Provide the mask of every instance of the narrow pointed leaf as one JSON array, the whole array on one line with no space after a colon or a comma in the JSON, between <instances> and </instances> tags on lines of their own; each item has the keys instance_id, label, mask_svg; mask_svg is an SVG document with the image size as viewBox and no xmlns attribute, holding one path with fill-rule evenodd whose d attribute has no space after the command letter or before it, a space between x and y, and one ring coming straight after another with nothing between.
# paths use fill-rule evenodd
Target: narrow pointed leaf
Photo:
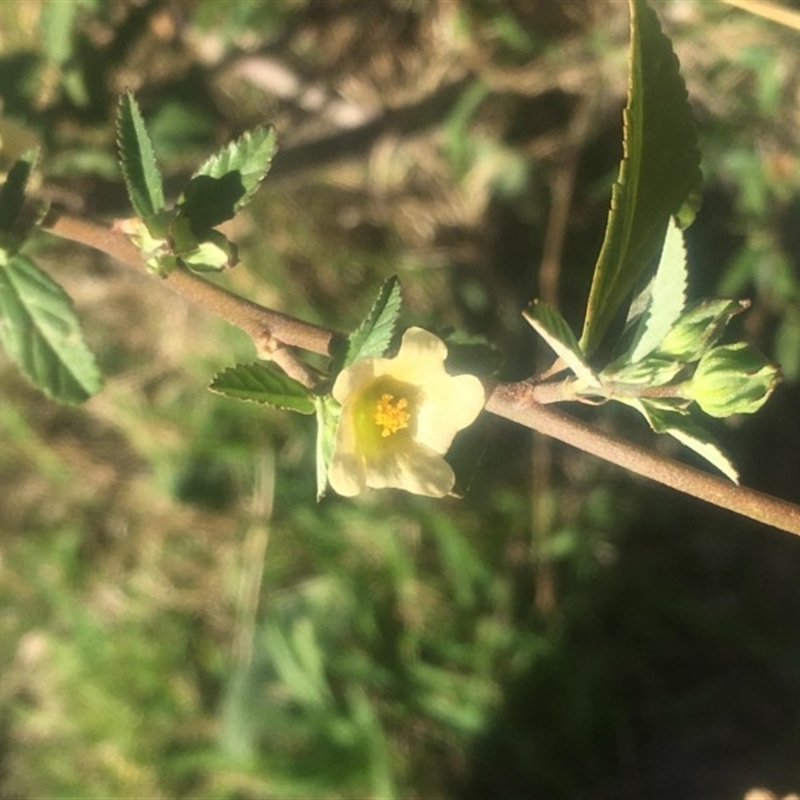
<instances>
[{"instance_id":1,"label":"narrow pointed leaf","mask_svg":"<svg viewBox=\"0 0 800 800\"><path fill-rule=\"evenodd\" d=\"M239 364L223 371L215 376L209 388L213 391L234 399L270 405L277 408L290 410L305 414L313 414L315 409L314 403L307 388L283 372L276 366L268 362L259 361L246 364Z\"/></svg>"},{"instance_id":2,"label":"narrow pointed leaf","mask_svg":"<svg viewBox=\"0 0 800 800\"><path fill-rule=\"evenodd\" d=\"M568 324L558 310L536 299L522 315L526 320L573 372L590 386L599 386L599 382L591 369L586 363L579 344Z\"/></svg>"},{"instance_id":3,"label":"narrow pointed leaf","mask_svg":"<svg viewBox=\"0 0 800 800\"><path fill-rule=\"evenodd\" d=\"M686 302L686 289L688 276L686 250L682 232L673 219L669 224L660 259L654 276L646 290L646 297L642 298L644 307L639 319L633 347L628 358L629 362L637 362L655 350L680 316Z\"/></svg>"},{"instance_id":4,"label":"narrow pointed leaf","mask_svg":"<svg viewBox=\"0 0 800 800\"><path fill-rule=\"evenodd\" d=\"M393 276L384 283L372 308L363 322L350 336L342 367L346 367L357 359L368 357L380 357L384 355L391 344L402 301L400 284L397 277Z\"/></svg>"},{"instance_id":5,"label":"narrow pointed leaf","mask_svg":"<svg viewBox=\"0 0 800 800\"><path fill-rule=\"evenodd\" d=\"M143 118L135 98L129 91L120 98L117 121L117 139L120 163L130 200L138 216L144 219L151 218L164 208L164 195L161 175L157 165L152 144L146 130Z\"/></svg>"},{"instance_id":6,"label":"narrow pointed leaf","mask_svg":"<svg viewBox=\"0 0 800 800\"><path fill-rule=\"evenodd\" d=\"M676 379L681 373L686 371L687 365L677 360L669 358L663 358L656 355L651 355L637 361L614 365L601 372L599 377L602 383L609 386L649 386L653 387L667 385Z\"/></svg>"},{"instance_id":7,"label":"narrow pointed leaf","mask_svg":"<svg viewBox=\"0 0 800 800\"><path fill-rule=\"evenodd\" d=\"M68 403L82 402L98 391L101 385L100 374L95 359L83 340L79 324L70 299L60 286L25 257L17 255L11 258L0 270L0 341L8 353L36 386L53 399Z\"/></svg>"},{"instance_id":8,"label":"narrow pointed leaf","mask_svg":"<svg viewBox=\"0 0 800 800\"><path fill-rule=\"evenodd\" d=\"M698 193L701 181L698 147L686 90L670 41L662 32L656 15L643 0L630 0L631 18L631 49L628 100L624 115L624 155L613 191L604 240L594 272L580 341L585 354L591 357L617 313L646 271L654 265L662 246L670 217L685 211L686 204Z\"/></svg>"},{"instance_id":9,"label":"narrow pointed leaf","mask_svg":"<svg viewBox=\"0 0 800 800\"><path fill-rule=\"evenodd\" d=\"M669 435L710 463L737 485L739 481L738 472L731 461L713 440L709 433L696 421L691 413L671 409L657 403L642 399L629 399L626 403L640 412L654 431Z\"/></svg>"}]
</instances>

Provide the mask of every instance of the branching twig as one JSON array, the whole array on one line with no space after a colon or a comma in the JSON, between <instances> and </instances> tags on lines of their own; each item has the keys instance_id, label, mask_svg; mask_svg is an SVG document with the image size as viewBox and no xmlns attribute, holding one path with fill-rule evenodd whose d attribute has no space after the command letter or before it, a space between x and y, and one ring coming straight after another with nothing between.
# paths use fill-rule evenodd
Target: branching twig
<instances>
[{"instance_id":1,"label":"branching twig","mask_svg":"<svg viewBox=\"0 0 800 800\"><path fill-rule=\"evenodd\" d=\"M486 407L488 411L558 440L674 489L784 531L800 536L800 506L729 482L644 449L613 435L600 431L540 402L542 387L531 381L497 385L490 394ZM328 356L337 333L266 308L240 297L186 270L175 270L164 281L169 287L205 309L222 317L251 336L258 348L269 337L277 342ZM64 215L52 214L45 220L44 228L55 235L93 247L138 270L143 266L137 250L124 235L89 221Z\"/></svg>"},{"instance_id":2,"label":"branching twig","mask_svg":"<svg viewBox=\"0 0 800 800\"><path fill-rule=\"evenodd\" d=\"M310 380L304 365L285 347L295 347L329 356L335 335L331 331L270 309L243 298L183 268L176 268L163 280L168 287L208 311L223 318L250 336L259 354L276 361L289 374L307 385ZM56 236L86 245L103 252L129 267L140 270L144 267L138 250L125 234L84 219L53 211L44 221L43 227Z\"/></svg>"}]
</instances>

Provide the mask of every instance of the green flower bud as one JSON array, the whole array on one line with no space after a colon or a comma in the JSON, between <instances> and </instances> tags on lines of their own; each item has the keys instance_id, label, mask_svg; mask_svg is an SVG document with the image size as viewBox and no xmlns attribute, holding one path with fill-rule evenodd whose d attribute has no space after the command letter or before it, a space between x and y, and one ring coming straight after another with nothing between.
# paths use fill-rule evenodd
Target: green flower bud
<instances>
[{"instance_id":1,"label":"green flower bud","mask_svg":"<svg viewBox=\"0 0 800 800\"><path fill-rule=\"evenodd\" d=\"M748 301L717 299L708 299L697 302L684 312L657 348L656 354L663 357L677 359L687 363L697 361L721 336L732 317L744 310L749 305Z\"/></svg>"},{"instance_id":2,"label":"green flower bud","mask_svg":"<svg viewBox=\"0 0 800 800\"><path fill-rule=\"evenodd\" d=\"M194 248L187 252L181 254L180 258L185 265L196 272L206 272L219 271L233 266L237 261L237 249L221 232L214 230L206 232L204 240L199 242Z\"/></svg>"},{"instance_id":3,"label":"green flower bud","mask_svg":"<svg viewBox=\"0 0 800 800\"><path fill-rule=\"evenodd\" d=\"M739 413L754 413L764 404L781 378L779 370L773 365L755 348L745 343L740 343L715 347L705 353L699 362L690 384L690 394L704 412L711 416L720 418Z\"/></svg>"}]
</instances>

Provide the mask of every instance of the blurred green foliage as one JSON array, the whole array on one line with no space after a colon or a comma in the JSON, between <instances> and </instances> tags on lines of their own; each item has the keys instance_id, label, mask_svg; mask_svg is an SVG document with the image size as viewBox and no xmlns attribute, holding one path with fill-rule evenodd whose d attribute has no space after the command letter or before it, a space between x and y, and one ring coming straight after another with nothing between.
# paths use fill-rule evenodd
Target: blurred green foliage
<instances>
[{"instance_id":1,"label":"blurred green foliage","mask_svg":"<svg viewBox=\"0 0 800 800\"><path fill-rule=\"evenodd\" d=\"M80 249L45 240L36 243L41 262L68 287L109 378L106 390L82 408L57 408L31 391L6 360L0 366L0 798L184 797L188 798L740 796L755 783L781 792L799 788L798 549L794 541L638 483L575 453L558 450L548 483L533 483L530 444L517 428L487 417L458 445L466 452L465 499L435 502L391 492L314 504L314 432L309 420L213 396L204 389L215 371L253 354L243 336L186 307L181 299ZM381 281L396 271L404 286L407 320L486 333L506 350L508 376L532 372L533 337L518 315L534 294L553 184L574 111L585 94L601 93L579 158L560 284L567 319L583 306L619 154L628 23L620 3L252 1L115 2L0 3L0 88L4 158L41 141L49 196L88 215L130 215L114 160L113 117L118 92L135 88L167 173L181 186L203 156L256 122L275 122L282 150L249 215L233 226L244 262L226 279L237 292L307 319L348 331L364 316ZM798 89L796 34L740 13L696 2L657 5L681 59L700 124L708 197L690 236L690 261L702 264L691 292L754 295L747 333L794 378L800 373L797 129L789 100ZM797 387L790 384L756 421L722 431L748 482L797 500ZM532 520L532 492L552 508L554 524L542 533ZM555 587L550 606L535 603L544 564ZM604 418L652 445L623 411ZM277 63L297 78L289 90Z\"/></svg>"}]
</instances>

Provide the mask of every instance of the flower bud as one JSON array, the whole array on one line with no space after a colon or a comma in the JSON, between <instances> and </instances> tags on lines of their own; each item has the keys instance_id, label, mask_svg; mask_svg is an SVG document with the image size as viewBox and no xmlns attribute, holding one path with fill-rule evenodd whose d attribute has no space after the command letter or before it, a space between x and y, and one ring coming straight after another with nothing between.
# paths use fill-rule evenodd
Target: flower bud
<instances>
[{"instance_id":1,"label":"flower bud","mask_svg":"<svg viewBox=\"0 0 800 800\"><path fill-rule=\"evenodd\" d=\"M740 343L715 347L705 353L699 362L690 384L691 397L706 414L721 418L740 413L754 413L764 404L780 380L780 372L755 348L745 343Z\"/></svg>"}]
</instances>

